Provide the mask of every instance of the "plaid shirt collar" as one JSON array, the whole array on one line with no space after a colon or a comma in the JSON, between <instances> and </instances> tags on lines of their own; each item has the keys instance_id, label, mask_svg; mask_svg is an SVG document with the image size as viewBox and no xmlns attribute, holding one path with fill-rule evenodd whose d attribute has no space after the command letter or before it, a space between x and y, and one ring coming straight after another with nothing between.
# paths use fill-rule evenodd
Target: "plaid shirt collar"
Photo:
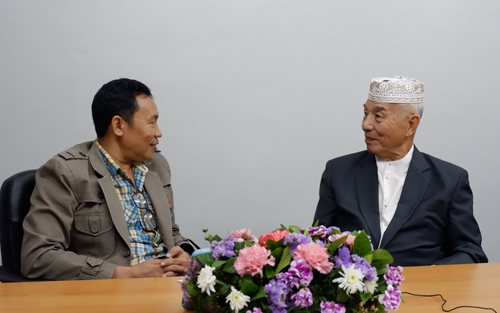
<instances>
[{"instance_id":1,"label":"plaid shirt collar","mask_svg":"<svg viewBox=\"0 0 500 313\"><path fill-rule=\"evenodd\" d=\"M103 157L106 167L111 175L115 182L121 180L121 179L116 176L120 175L123 178L127 178L126 174L113 159L109 154L100 144L96 139L96 144ZM142 190L143 188L145 177L148 171L148 167L145 163L141 162L137 162L133 161L134 173L134 178L136 179L137 189Z\"/></svg>"}]
</instances>

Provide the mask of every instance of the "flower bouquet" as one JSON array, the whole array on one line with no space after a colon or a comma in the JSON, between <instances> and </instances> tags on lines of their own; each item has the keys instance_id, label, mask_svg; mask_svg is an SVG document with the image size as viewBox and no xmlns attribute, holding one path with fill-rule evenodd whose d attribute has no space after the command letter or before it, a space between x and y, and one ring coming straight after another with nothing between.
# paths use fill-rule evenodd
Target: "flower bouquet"
<instances>
[{"instance_id":1,"label":"flower bouquet","mask_svg":"<svg viewBox=\"0 0 500 313\"><path fill-rule=\"evenodd\" d=\"M252 313L271 312L275 313L298 312L342 313L347 312L384 312L397 309L401 301L400 285L402 280L402 268L388 266L394 260L388 251L381 249L374 250L369 238L364 231L344 232L335 227L318 226L302 229L296 226L286 227L282 225L280 229L256 238L249 229L243 229L232 232L223 238L206 234L205 239L211 243L210 249L203 249L194 254L188 272L181 285L184 293L183 302L190 302L196 312L239 312Z\"/></svg>"}]
</instances>

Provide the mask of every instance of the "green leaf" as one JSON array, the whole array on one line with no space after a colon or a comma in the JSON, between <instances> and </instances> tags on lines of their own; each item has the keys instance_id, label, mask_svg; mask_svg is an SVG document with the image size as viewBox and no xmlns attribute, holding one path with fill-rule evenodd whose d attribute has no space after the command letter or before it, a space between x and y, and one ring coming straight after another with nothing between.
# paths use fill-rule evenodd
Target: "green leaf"
<instances>
[{"instance_id":1,"label":"green leaf","mask_svg":"<svg viewBox=\"0 0 500 313\"><path fill-rule=\"evenodd\" d=\"M286 246L283 251L283 253L279 265L278 263L278 267L276 269L275 274L277 274L283 269L290 264L291 260L291 255L289 246Z\"/></svg>"},{"instance_id":2,"label":"green leaf","mask_svg":"<svg viewBox=\"0 0 500 313\"><path fill-rule=\"evenodd\" d=\"M215 268L217 268L225 264L226 262L227 261L219 260L215 260L212 264L211 266Z\"/></svg>"},{"instance_id":3,"label":"green leaf","mask_svg":"<svg viewBox=\"0 0 500 313\"><path fill-rule=\"evenodd\" d=\"M368 293L360 293L361 300L364 302L366 302L369 298L370 300L370 294Z\"/></svg>"},{"instance_id":4,"label":"green leaf","mask_svg":"<svg viewBox=\"0 0 500 313\"><path fill-rule=\"evenodd\" d=\"M266 264L264 268L264 270L265 274L268 279L272 279L275 275L275 271L274 270L271 266Z\"/></svg>"},{"instance_id":5,"label":"green leaf","mask_svg":"<svg viewBox=\"0 0 500 313\"><path fill-rule=\"evenodd\" d=\"M388 269L385 265L377 265L375 266L377 269L377 275L381 275L386 273Z\"/></svg>"},{"instance_id":6,"label":"green leaf","mask_svg":"<svg viewBox=\"0 0 500 313\"><path fill-rule=\"evenodd\" d=\"M252 301L262 298L268 298L268 295L265 293L264 288L266 287L262 286L259 289L259 290L256 295L253 296L253 298L251 298L251 302Z\"/></svg>"},{"instance_id":7,"label":"green leaf","mask_svg":"<svg viewBox=\"0 0 500 313\"><path fill-rule=\"evenodd\" d=\"M275 258L278 263L281 258L282 252L283 252L283 248L281 247L280 247L278 248L277 248L270 253L275 257Z\"/></svg>"},{"instance_id":8,"label":"green leaf","mask_svg":"<svg viewBox=\"0 0 500 313\"><path fill-rule=\"evenodd\" d=\"M241 289L241 292L245 294L246 295L251 295L257 291L258 289L259 291L259 286L258 286L249 279L244 279L243 282Z\"/></svg>"},{"instance_id":9,"label":"green leaf","mask_svg":"<svg viewBox=\"0 0 500 313\"><path fill-rule=\"evenodd\" d=\"M374 254L370 254L366 256L365 257L369 263L372 263L373 255Z\"/></svg>"},{"instance_id":10,"label":"green leaf","mask_svg":"<svg viewBox=\"0 0 500 313\"><path fill-rule=\"evenodd\" d=\"M268 239L267 241L266 239L266 244L268 249L271 251L275 250L278 247L276 242L270 239Z\"/></svg>"},{"instance_id":11,"label":"green leaf","mask_svg":"<svg viewBox=\"0 0 500 313\"><path fill-rule=\"evenodd\" d=\"M342 234L342 231L338 230L334 228L331 229L331 234L333 235L338 234Z\"/></svg>"},{"instance_id":12,"label":"green leaf","mask_svg":"<svg viewBox=\"0 0 500 313\"><path fill-rule=\"evenodd\" d=\"M292 225L289 227L289 231L292 232L301 232L302 230L303 229L299 227L294 225Z\"/></svg>"},{"instance_id":13,"label":"green leaf","mask_svg":"<svg viewBox=\"0 0 500 313\"><path fill-rule=\"evenodd\" d=\"M198 288L194 285L190 284L186 284L184 287L188 292L192 296L196 296L200 294L201 294L201 289Z\"/></svg>"},{"instance_id":14,"label":"green leaf","mask_svg":"<svg viewBox=\"0 0 500 313\"><path fill-rule=\"evenodd\" d=\"M285 245L283 244L286 237L281 238L279 241L276 242L277 247L282 247Z\"/></svg>"},{"instance_id":15,"label":"green leaf","mask_svg":"<svg viewBox=\"0 0 500 313\"><path fill-rule=\"evenodd\" d=\"M231 274L235 274L236 272L236 270L234 268L234 263L236 259L236 258L232 257L234 258L229 259L226 263L223 269L224 272Z\"/></svg>"},{"instance_id":16,"label":"green leaf","mask_svg":"<svg viewBox=\"0 0 500 313\"><path fill-rule=\"evenodd\" d=\"M349 299L349 297L345 291L346 290L340 289L339 288L339 293L337 295L337 302L344 303L348 301Z\"/></svg>"},{"instance_id":17,"label":"green leaf","mask_svg":"<svg viewBox=\"0 0 500 313\"><path fill-rule=\"evenodd\" d=\"M366 234L364 230L362 232L357 235L354 241L353 252L353 254L356 254L361 257L364 257L370 254L372 251L370 240L368 236Z\"/></svg>"},{"instance_id":18,"label":"green leaf","mask_svg":"<svg viewBox=\"0 0 500 313\"><path fill-rule=\"evenodd\" d=\"M313 227L317 227L319 223L319 219L317 220L316 221L313 226Z\"/></svg>"},{"instance_id":19,"label":"green leaf","mask_svg":"<svg viewBox=\"0 0 500 313\"><path fill-rule=\"evenodd\" d=\"M206 254L202 254L195 257L202 263L211 266L215 260L214 259L210 253Z\"/></svg>"},{"instance_id":20,"label":"green leaf","mask_svg":"<svg viewBox=\"0 0 500 313\"><path fill-rule=\"evenodd\" d=\"M394 262L392 255L387 251L383 249L377 249L373 251L373 255L372 264L390 264Z\"/></svg>"},{"instance_id":21,"label":"green leaf","mask_svg":"<svg viewBox=\"0 0 500 313\"><path fill-rule=\"evenodd\" d=\"M234 249L234 250L238 251L244 248L245 248L245 242L235 242Z\"/></svg>"},{"instance_id":22,"label":"green leaf","mask_svg":"<svg viewBox=\"0 0 500 313\"><path fill-rule=\"evenodd\" d=\"M281 224L280 225L282 230L288 230L288 229L285 225Z\"/></svg>"},{"instance_id":23,"label":"green leaf","mask_svg":"<svg viewBox=\"0 0 500 313\"><path fill-rule=\"evenodd\" d=\"M343 244L347 238L347 236L344 236L340 238L331 243L328 248L328 253L331 255L333 255L336 250L337 250L339 246Z\"/></svg>"}]
</instances>

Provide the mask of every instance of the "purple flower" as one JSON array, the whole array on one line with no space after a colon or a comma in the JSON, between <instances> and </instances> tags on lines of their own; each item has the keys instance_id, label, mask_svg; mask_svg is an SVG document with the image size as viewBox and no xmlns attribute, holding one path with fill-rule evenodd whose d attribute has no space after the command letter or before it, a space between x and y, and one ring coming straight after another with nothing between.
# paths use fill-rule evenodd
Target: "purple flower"
<instances>
[{"instance_id":1,"label":"purple flower","mask_svg":"<svg viewBox=\"0 0 500 313\"><path fill-rule=\"evenodd\" d=\"M248 310L244 313L262 313L262 310L259 308L253 308L253 310Z\"/></svg>"},{"instance_id":2,"label":"purple flower","mask_svg":"<svg viewBox=\"0 0 500 313\"><path fill-rule=\"evenodd\" d=\"M187 272L187 275L191 277L196 277L198 272L200 271L203 265L197 258L193 257L190 261Z\"/></svg>"},{"instance_id":3,"label":"purple flower","mask_svg":"<svg viewBox=\"0 0 500 313\"><path fill-rule=\"evenodd\" d=\"M320 306L321 312L322 313L345 313L346 311L345 307L341 304L337 304L334 302L321 302Z\"/></svg>"},{"instance_id":4,"label":"purple flower","mask_svg":"<svg viewBox=\"0 0 500 313\"><path fill-rule=\"evenodd\" d=\"M285 282L279 279L272 279L264 288L265 293L268 294L268 299L269 307L273 313L286 313L289 305L287 298L288 292L289 294L289 289Z\"/></svg>"},{"instance_id":5,"label":"purple flower","mask_svg":"<svg viewBox=\"0 0 500 313\"><path fill-rule=\"evenodd\" d=\"M290 288L299 288L300 286L300 282L298 277L289 271L287 272L278 273L276 276L276 278L284 282Z\"/></svg>"},{"instance_id":6,"label":"purple flower","mask_svg":"<svg viewBox=\"0 0 500 313\"><path fill-rule=\"evenodd\" d=\"M230 258L236 256L236 252L235 254L234 249L235 244L234 243L235 239L230 235L225 236L221 241L215 241L217 240L212 241L211 246L212 255L215 259L219 259L223 257Z\"/></svg>"},{"instance_id":7,"label":"purple flower","mask_svg":"<svg viewBox=\"0 0 500 313\"><path fill-rule=\"evenodd\" d=\"M289 288L300 288L301 284L306 287L309 285L313 278L312 268L305 260L301 259L299 260L295 260L291 262L289 270L286 272L278 273L275 277L286 283Z\"/></svg>"},{"instance_id":8,"label":"purple flower","mask_svg":"<svg viewBox=\"0 0 500 313\"><path fill-rule=\"evenodd\" d=\"M379 296L379 301L383 306L384 304L384 308L386 311L393 310L397 310L401 301L400 297L401 293L401 292L397 287L396 289L391 285L389 285L386 290L384 295Z\"/></svg>"},{"instance_id":9,"label":"purple flower","mask_svg":"<svg viewBox=\"0 0 500 313\"><path fill-rule=\"evenodd\" d=\"M388 285L393 285L397 287L401 285L402 280L404 280L404 277L400 274L402 274L403 268L400 266L396 267L389 267L387 272L388 273L384 274L384 278L386 281Z\"/></svg>"},{"instance_id":10,"label":"purple flower","mask_svg":"<svg viewBox=\"0 0 500 313\"><path fill-rule=\"evenodd\" d=\"M296 249L298 245L311 243L312 241L311 237L305 235L301 233L295 232L288 235L290 236L285 237L284 244L286 245L290 245L290 251L292 254L295 249Z\"/></svg>"},{"instance_id":11,"label":"purple flower","mask_svg":"<svg viewBox=\"0 0 500 313\"><path fill-rule=\"evenodd\" d=\"M316 242L315 243L321 246L324 246L325 245L324 241L323 241L319 239L318 239L314 241Z\"/></svg>"},{"instance_id":12,"label":"purple flower","mask_svg":"<svg viewBox=\"0 0 500 313\"><path fill-rule=\"evenodd\" d=\"M325 240L326 240L331 233L332 229L330 228L326 228L325 226L321 225L320 226L314 227L310 227L309 230L309 235L313 237L318 237L324 241Z\"/></svg>"},{"instance_id":13,"label":"purple flower","mask_svg":"<svg viewBox=\"0 0 500 313\"><path fill-rule=\"evenodd\" d=\"M352 260L355 265L355 268L361 270L361 271L366 280L372 281L376 276L377 278L377 270L376 268L371 266L369 262L364 258L358 256L358 255L354 254L350 256Z\"/></svg>"},{"instance_id":14,"label":"purple flower","mask_svg":"<svg viewBox=\"0 0 500 313\"><path fill-rule=\"evenodd\" d=\"M313 296L311 292L308 288L303 288L298 291L298 292L293 295L292 295L291 299L296 307L304 308L309 306L312 305L313 301Z\"/></svg>"},{"instance_id":15,"label":"purple flower","mask_svg":"<svg viewBox=\"0 0 500 313\"><path fill-rule=\"evenodd\" d=\"M345 267L349 267L352 264L350 251L348 247L343 247L337 250L339 255L334 256L333 259L335 265L333 267L338 268L345 264Z\"/></svg>"},{"instance_id":16,"label":"purple flower","mask_svg":"<svg viewBox=\"0 0 500 313\"><path fill-rule=\"evenodd\" d=\"M184 288L185 284L192 278L188 276L190 275L185 275L184 278L181 283L181 289L183 292L183 296L182 301L186 302L190 301L192 301L187 298L188 297L190 296L190 293Z\"/></svg>"},{"instance_id":17,"label":"purple flower","mask_svg":"<svg viewBox=\"0 0 500 313\"><path fill-rule=\"evenodd\" d=\"M371 267L361 269L363 276L364 274L365 279L369 281L373 281L377 276L377 269L374 267L369 266Z\"/></svg>"},{"instance_id":18,"label":"purple flower","mask_svg":"<svg viewBox=\"0 0 500 313\"><path fill-rule=\"evenodd\" d=\"M305 260L301 259L299 260L295 260L291 262L290 267L288 272L293 274L293 275L299 279L299 282L303 284L304 286L308 286L312 280L313 279L313 275L312 268Z\"/></svg>"}]
</instances>

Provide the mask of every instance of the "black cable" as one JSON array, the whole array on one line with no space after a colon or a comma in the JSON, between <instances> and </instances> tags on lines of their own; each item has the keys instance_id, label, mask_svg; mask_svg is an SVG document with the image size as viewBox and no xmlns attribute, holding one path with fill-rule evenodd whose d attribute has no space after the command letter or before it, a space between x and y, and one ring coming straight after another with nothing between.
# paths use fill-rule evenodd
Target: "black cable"
<instances>
[{"instance_id":1,"label":"black cable","mask_svg":"<svg viewBox=\"0 0 500 313\"><path fill-rule=\"evenodd\" d=\"M475 306L460 306L447 310L444 307L447 302L447 300L445 300L441 294L427 295L414 294L409 292L402 292L402 294L407 294L412 296L423 297L435 297L440 296L443 301L441 308L444 312L450 312L457 309L464 308L469 308L485 310L490 310L496 313L498 312L496 310L492 308L488 308Z\"/></svg>"}]
</instances>

